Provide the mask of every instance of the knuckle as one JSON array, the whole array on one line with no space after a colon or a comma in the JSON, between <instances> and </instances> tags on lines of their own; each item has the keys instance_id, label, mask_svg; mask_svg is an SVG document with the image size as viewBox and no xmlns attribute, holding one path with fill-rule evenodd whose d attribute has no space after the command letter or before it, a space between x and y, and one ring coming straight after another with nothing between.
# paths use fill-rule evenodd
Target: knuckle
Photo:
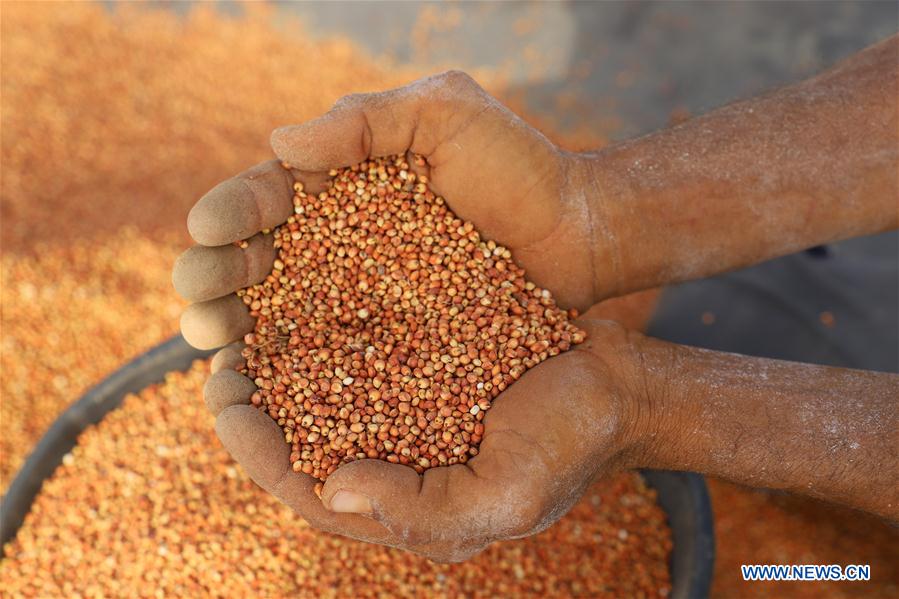
<instances>
[{"instance_id":1,"label":"knuckle","mask_svg":"<svg viewBox=\"0 0 899 599\"><path fill-rule=\"evenodd\" d=\"M443 85L453 90L469 90L480 89L480 87L474 79L464 71L452 69L445 72L440 75L440 80Z\"/></svg>"},{"instance_id":2,"label":"knuckle","mask_svg":"<svg viewBox=\"0 0 899 599\"><path fill-rule=\"evenodd\" d=\"M290 508L296 516L305 521L307 525L316 530L325 533L350 538L354 538L348 532L342 529L326 518L320 517L312 510L306 508L305 504L301 503L297 505L289 505L285 502L280 502Z\"/></svg>"}]
</instances>

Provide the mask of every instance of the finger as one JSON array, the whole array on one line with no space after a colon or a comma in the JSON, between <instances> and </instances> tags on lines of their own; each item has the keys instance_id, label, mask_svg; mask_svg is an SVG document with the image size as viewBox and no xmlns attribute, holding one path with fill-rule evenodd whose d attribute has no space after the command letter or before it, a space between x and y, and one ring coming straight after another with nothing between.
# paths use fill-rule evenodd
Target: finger
<instances>
[{"instance_id":1,"label":"finger","mask_svg":"<svg viewBox=\"0 0 899 599\"><path fill-rule=\"evenodd\" d=\"M378 93L360 94L343 97L326 115L303 124L276 129L271 135L271 144L278 158L294 167L315 172L357 164L370 156L383 156L401 153L410 150L428 157L443 142L449 139L484 108L486 95L470 77L457 71L450 72L419 80L405 87Z\"/></svg>"},{"instance_id":2,"label":"finger","mask_svg":"<svg viewBox=\"0 0 899 599\"><path fill-rule=\"evenodd\" d=\"M239 339L254 328L255 322L241 299L234 294L204 302L191 304L183 312L180 323L182 335L189 344L198 349L213 349L222 346Z\"/></svg>"},{"instance_id":3,"label":"finger","mask_svg":"<svg viewBox=\"0 0 899 599\"><path fill-rule=\"evenodd\" d=\"M204 387L204 399L207 407L214 416L218 416L225 408L235 405L249 405L253 394L257 389L256 385L247 377L234 370L225 369L213 374L207 381Z\"/></svg>"},{"instance_id":4,"label":"finger","mask_svg":"<svg viewBox=\"0 0 899 599\"><path fill-rule=\"evenodd\" d=\"M218 246L249 238L264 229L272 228L285 221L293 210L294 182L292 174L282 167L278 161L272 160L261 164L219 184L202 197L191 210L188 216L188 230L197 243L208 246Z\"/></svg>"},{"instance_id":5,"label":"finger","mask_svg":"<svg viewBox=\"0 0 899 599\"><path fill-rule=\"evenodd\" d=\"M240 370L245 367L246 361L242 354L242 350L246 347L243 342L238 342L225 347L215 354L212 359L210 365L211 374L214 374L224 369L233 370Z\"/></svg>"},{"instance_id":6,"label":"finger","mask_svg":"<svg viewBox=\"0 0 899 599\"><path fill-rule=\"evenodd\" d=\"M368 542L393 545L391 533L382 525L374 520L360 515L344 513L335 513L326 509L314 489L318 481L307 475L295 472L290 468L279 484L268 490L271 494L296 512L314 528L328 532Z\"/></svg>"},{"instance_id":7,"label":"finger","mask_svg":"<svg viewBox=\"0 0 899 599\"><path fill-rule=\"evenodd\" d=\"M386 529L371 519L349 514L335 514L327 511L314 491L316 480L307 475L293 471L289 461L290 447L285 443L283 433L275 421L263 412L251 406L236 405L225 408L216 419L216 431L220 440L232 456L258 485L291 508L316 528L374 542L384 542L388 536Z\"/></svg>"},{"instance_id":8,"label":"finger","mask_svg":"<svg viewBox=\"0 0 899 599\"><path fill-rule=\"evenodd\" d=\"M177 292L186 299L194 302L209 300L229 294L237 290L263 281L267 275L271 273L277 251L273 243L273 236L269 235L256 235L248 240L248 247L243 249L232 244L216 247L210 247L198 245L187 250L176 260L173 272L173 284Z\"/></svg>"},{"instance_id":9,"label":"finger","mask_svg":"<svg viewBox=\"0 0 899 599\"><path fill-rule=\"evenodd\" d=\"M231 455L257 484L269 492L288 473L290 446L285 442L284 434L276 422L266 414L253 406L235 405L226 408L218 414L215 426L218 437Z\"/></svg>"}]
</instances>

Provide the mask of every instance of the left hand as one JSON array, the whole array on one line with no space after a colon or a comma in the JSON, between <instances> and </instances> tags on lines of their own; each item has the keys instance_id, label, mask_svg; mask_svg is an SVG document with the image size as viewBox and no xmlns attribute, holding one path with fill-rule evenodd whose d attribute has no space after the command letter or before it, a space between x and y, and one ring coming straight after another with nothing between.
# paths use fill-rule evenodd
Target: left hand
<instances>
[{"instance_id":1,"label":"left hand","mask_svg":"<svg viewBox=\"0 0 899 599\"><path fill-rule=\"evenodd\" d=\"M540 532L565 515L596 477L628 464L634 448L631 423L636 399L634 391L647 388L633 377L639 375L639 335L629 333L615 323L590 319L588 314L576 323L588 333L586 342L535 367L496 398L484 421L485 429L479 454L464 464L429 469L421 476L410 467L367 458L340 466L325 482L320 500L313 491L317 480L292 470L289 458L290 449L279 426L270 416L249 404L255 385L236 371L243 363L237 348L225 348L213 361L213 375L206 387L206 402L217 416L216 430L225 447L255 481L316 528L370 542L398 547L444 563L466 560L495 541L523 537Z\"/></svg>"}]
</instances>

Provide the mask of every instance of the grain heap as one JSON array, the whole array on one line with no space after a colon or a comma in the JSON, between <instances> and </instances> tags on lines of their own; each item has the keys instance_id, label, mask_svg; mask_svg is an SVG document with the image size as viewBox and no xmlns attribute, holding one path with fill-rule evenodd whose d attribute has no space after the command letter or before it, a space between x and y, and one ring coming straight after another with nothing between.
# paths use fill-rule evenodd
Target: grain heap
<instances>
[{"instance_id":1,"label":"grain heap","mask_svg":"<svg viewBox=\"0 0 899 599\"><path fill-rule=\"evenodd\" d=\"M0 196L2 251L0 297L0 422L0 488L4 486L64 406L124 362L176 331L181 303L169 286L170 266L187 241L183 222L192 203L216 183L271 154L262 131L319 116L342 94L391 88L433 71L375 59L343 39L317 39L262 3L243 3L237 18L200 2L182 16L150 4L46 3L0 1L2 120ZM669 536L637 525L656 516L646 491L629 475L592 490L572 512L535 541L505 543L472 563L446 570L389 550L377 550L298 526L284 537L260 523L295 517L254 490L222 450L208 451L215 439L197 391L205 375L199 371L160 390L140 394L152 416L129 399L133 422L144 422L134 438L99 440L122 422L115 418L84 437L85 446L48 486L0 570L4 596L74 597L97 584L110 596L152 594L157 588L141 578L165 567L159 593L248 596L252 587L279 596L304 596L335 583L335 572L348 572L342 596L373 596L373 584L415 597L411 584L433 585L435 595L639 596L630 577L635 563L662 581L661 558L650 552ZM719 535L715 595L896 596L899 585L894 532L887 524L861 526L857 511L821 514L818 502L782 504L780 496L727 487L711 482ZM871 563L873 580L865 583L745 583L738 575L740 563L761 563L772 556L784 563L837 563L847 555L856 563ZM603 141L583 123L565 137L524 107L524 93L485 71L473 74L488 90L568 149L596 148ZM606 316L640 329L647 323L654 295L645 293L605 302ZM184 429L183 447L161 462L156 453L163 436ZM109 546L116 546L117 581L104 564ZM113 471L129 478L131 488L99 480ZM136 484L140 480L161 481L169 498ZM128 534L132 522L155 536L142 541ZM411 31L424 42L436 40L439 30ZM284 56L303 56L284 76ZM251 545L241 533L255 513ZM214 515L194 520L184 506ZM236 508L224 518L218 506L232 501ZM197 503L196 493L206 494L211 504ZM141 512L146 501L152 506L152 519ZM227 546L218 557L209 550ZM577 82L559 92L573 93ZM505 10L497 3L483 10ZM619 543L620 529L630 535Z\"/></svg>"},{"instance_id":2,"label":"grain heap","mask_svg":"<svg viewBox=\"0 0 899 599\"><path fill-rule=\"evenodd\" d=\"M245 337L246 374L259 386L251 400L279 423L292 447L292 468L323 480L343 462L372 457L423 469L465 462L475 455L484 430L481 422L493 399L534 365L584 340L584 335L555 304L549 293L528 282L506 248L482 239L472 225L455 217L444 201L428 188L426 176L416 174L403 156L373 160L335 172L326 192L306 194L301 183L295 184L294 215L273 233L278 254L273 271L264 282L238 292L256 320L255 330Z\"/></svg>"},{"instance_id":3,"label":"grain heap","mask_svg":"<svg viewBox=\"0 0 899 599\"><path fill-rule=\"evenodd\" d=\"M359 542L316 531L250 481L216 440L210 416L202 400L202 386L208 374L208 362L198 362L189 372L169 374L166 382L126 398L121 407L81 435L77 446L43 488L16 539L5 547L0 569L4 597L421 597L634 597L662 597L671 589L666 566L672 540L654 492L646 488L637 474L625 473L588 489L582 501L549 530L527 539L496 544L469 562L451 565L438 564L402 551Z\"/></svg>"},{"instance_id":4,"label":"grain heap","mask_svg":"<svg viewBox=\"0 0 899 599\"><path fill-rule=\"evenodd\" d=\"M0 265L0 398L0 492L4 490L35 444L66 405L124 363L172 335L184 303L170 291L171 265L184 243L176 236L153 240L127 226L95 239L59 243L59 238L39 241L27 249L36 255L22 255L18 246L4 242Z\"/></svg>"}]
</instances>

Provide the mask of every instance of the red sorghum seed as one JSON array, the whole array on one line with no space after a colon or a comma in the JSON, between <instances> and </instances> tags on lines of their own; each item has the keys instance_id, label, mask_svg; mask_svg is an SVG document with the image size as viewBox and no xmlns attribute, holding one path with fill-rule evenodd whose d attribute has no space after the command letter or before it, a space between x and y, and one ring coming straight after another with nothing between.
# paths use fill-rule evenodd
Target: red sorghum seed
<instances>
[{"instance_id":1,"label":"red sorghum seed","mask_svg":"<svg viewBox=\"0 0 899 599\"><path fill-rule=\"evenodd\" d=\"M472 224L456 218L443 199L430 191L426 177L415 175L404 157L388 157L333 171L327 190L315 196L295 185L294 214L273 233L278 252L273 271L263 282L238 292L256 320L255 330L245 337L246 375L259 386L251 401L280 424L296 456L293 468L323 480L343 463L362 458L376 458L410 466L420 472L431 467L464 463L475 454L482 435L473 433L496 397L528 369L584 340L584 335L554 303L549 292L528 282L506 248L482 239Z\"/></svg>"}]
</instances>

